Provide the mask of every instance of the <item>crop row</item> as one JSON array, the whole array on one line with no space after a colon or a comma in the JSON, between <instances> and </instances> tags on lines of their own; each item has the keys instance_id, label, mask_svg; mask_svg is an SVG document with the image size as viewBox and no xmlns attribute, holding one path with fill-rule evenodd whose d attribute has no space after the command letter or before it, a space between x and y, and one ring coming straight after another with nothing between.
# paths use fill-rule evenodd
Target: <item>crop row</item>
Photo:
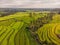
<instances>
[{"instance_id":1,"label":"crop row","mask_svg":"<svg viewBox=\"0 0 60 45\"><path fill-rule=\"evenodd\" d=\"M51 45L55 44L53 45L59 45L60 43L60 39L56 36L59 34L60 34L60 32L58 30L58 28L60 24L56 24L58 23L54 24L47 24L42 27L39 29L38 29L37 33L39 37L39 39L42 43L43 41L43 44L50 45L48 44L53 43Z\"/></svg>"}]
</instances>

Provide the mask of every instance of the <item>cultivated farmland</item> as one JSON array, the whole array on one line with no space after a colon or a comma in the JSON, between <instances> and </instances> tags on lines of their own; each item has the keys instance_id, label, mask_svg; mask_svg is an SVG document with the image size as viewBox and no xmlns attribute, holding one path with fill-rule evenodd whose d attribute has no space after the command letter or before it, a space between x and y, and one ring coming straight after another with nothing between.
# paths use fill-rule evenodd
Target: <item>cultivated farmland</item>
<instances>
[{"instance_id":1,"label":"cultivated farmland","mask_svg":"<svg viewBox=\"0 0 60 45\"><path fill-rule=\"evenodd\" d=\"M60 18L60 14L56 13L48 12L43 12L45 11L41 12L16 12L16 13L5 16L0 16L0 45L60 45L60 27L59 29L60 25L60 20L59 16Z\"/></svg>"}]
</instances>

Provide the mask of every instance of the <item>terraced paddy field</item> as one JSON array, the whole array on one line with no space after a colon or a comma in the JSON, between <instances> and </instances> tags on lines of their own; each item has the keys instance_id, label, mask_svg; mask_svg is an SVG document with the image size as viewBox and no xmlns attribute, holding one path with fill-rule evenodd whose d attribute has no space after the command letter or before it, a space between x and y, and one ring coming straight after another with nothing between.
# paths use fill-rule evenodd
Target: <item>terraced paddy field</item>
<instances>
[{"instance_id":1,"label":"terraced paddy field","mask_svg":"<svg viewBox=\"0 0 60 45\"><path fill-rule=\"evenodd\" d=\"M37 31L37 32L39 36L40 41L41 41L46 44L51 45L60 45L60 27L59 29L60 25L59 23L53 24L54 23L50 24L47 24L45 25Z\"/></svg>"},{"instance_id":2,"label":"terraced paddy field","mask_svg":"<svg viewBox=\"0 0 60 45\"><path fill-rule=\"evenodd\" d=\"M12 14L2 17L0 17L0 45L60 45L60 27L59 29L60 25L59 19L60 20L58 17L60 16L57 14L52 14L49 12L42 12L44 13L38 12L19 12Z\"/></svg>"},{"instance_id":3,"label":"terraced paddy field","mask_svg":"<svg viewBox=\"0 0 60 45\"><path fill-rule=\"evenodd\" d=\"M37 32L36 33L38 34L39 40L40 41L44 44L47 45L60 45L60 18L59 20L60 15L55 15L51 18L53 18L52 22L44 25L43 27L39 28Z\"/></svg>"}]
</instances>

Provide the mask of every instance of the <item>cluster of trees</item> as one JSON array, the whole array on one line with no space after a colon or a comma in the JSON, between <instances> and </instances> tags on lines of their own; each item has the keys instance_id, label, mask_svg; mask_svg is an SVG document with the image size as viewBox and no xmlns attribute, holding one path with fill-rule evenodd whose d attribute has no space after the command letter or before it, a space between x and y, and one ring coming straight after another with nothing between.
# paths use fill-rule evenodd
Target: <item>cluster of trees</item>
<instances>
[{"instance_id":1,"label":"cluster of trees","mask_svg":"<svg viewBox=\"0 0 60 45\"><path fill-rule=\"evenodd\" d=\"M17 12L0 12L0 15L1 17L9 15L16 13Z\"/></svg>"},{"instance_id":2,"label":"cluster of trees","mask_svg":"<svg viewBox=\"0 0 60 45\"><path fill-rule=\"evenodd\" d=\"M54 43L49 43L47 44L46 40L45 42L40 42L38 35L35 33L37 30L45 24L49 23L52 19L53 15L55 15L55 13L47 13L47 16L41 17L36 20L32 21L30 25L29 24L29 28L33 37L36 41L42 45L44 44L48 45L50 44L51 45ZM36 13L30 13L30 17L34 18L32 17L36 15ZM43 12L42 14L40 13L38 14L43 16L44 14Z\"/></svg>"},{"instance_id":3,"label":"cluster of trees","mask_svg":"<svg viewBox=\"0 0 60 45\"><path fill-rule=\"evenodd\" d=\"M41 27L45 24L49 23L52 19L52 16L55 14L53 13L47 13L47 16L42 17L37 19L37 20L32 21L30 25L30 30L34 31L33 32L37 30L37 29ZM33 15L30 13L30 17L32 17L34 15L35 16L37 14L33 13Z\"/></svg>"}]
</instances>

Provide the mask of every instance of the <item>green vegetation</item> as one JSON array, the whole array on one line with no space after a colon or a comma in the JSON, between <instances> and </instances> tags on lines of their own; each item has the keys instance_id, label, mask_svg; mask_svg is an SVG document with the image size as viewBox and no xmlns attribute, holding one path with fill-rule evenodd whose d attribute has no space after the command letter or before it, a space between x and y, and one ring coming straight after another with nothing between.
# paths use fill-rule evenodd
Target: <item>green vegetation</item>
<instances>
[{"instance_id":1,"label":"green vegetation","mask_svg":"<svg viewBox=\"0 0 60 45\"><path fill-rule=\"evenodd\" d=\"M33 12L30 11L26 12L17 12L13 14L8 15L3 17L1 15L0 20L0 45L59 45L60 43L59 39L60 41L59 37L60 39L59 35L60 33L60 29L59 26L60 28L60 23L58 23L60 19L59 17L60 17L59 15L54 13L48 12L35 12L31 11Z\"/></svg>"},{"instance_id":2,"label":"green vegetation","mask_svg":"<svg viewBox=\"0 0 60 45\"><path fill-rule=\"evenodd\" d=\"M37 30L39 31L35 32L37 33L40 41L43 42L42 45L44 44L49 45L60 45L60 15L58 14L57 14L53 16L51 22L47 24L46 24Z\"/></svg>"}]
</instances>

